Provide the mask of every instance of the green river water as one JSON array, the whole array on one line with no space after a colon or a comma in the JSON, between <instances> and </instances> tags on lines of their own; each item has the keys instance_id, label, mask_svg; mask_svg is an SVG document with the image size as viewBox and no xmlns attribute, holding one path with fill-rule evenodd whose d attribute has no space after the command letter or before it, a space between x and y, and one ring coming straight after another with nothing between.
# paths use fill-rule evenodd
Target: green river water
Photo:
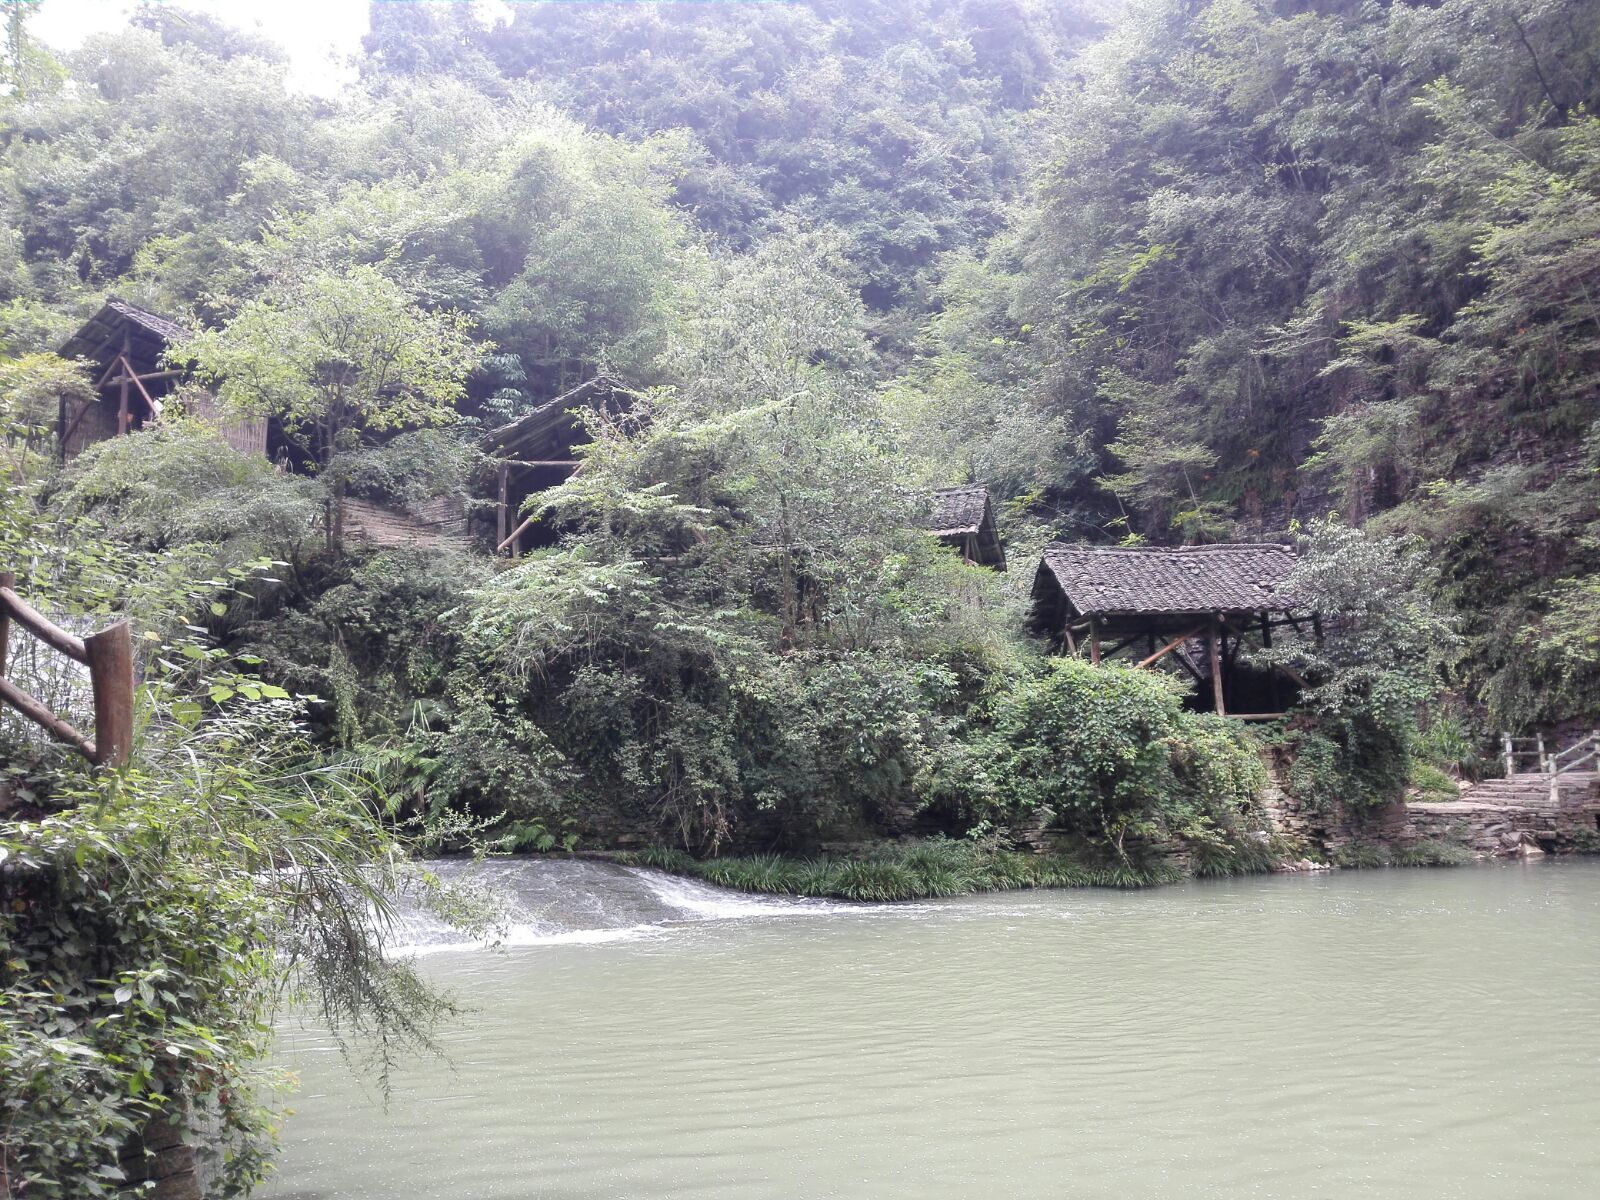
<instances>
[{"instance_id":1,"label":"green river water","mask_svg":"<svg viewBox=\"0 0 1600 1200\"><path fill-rule=\"evenodd\" d=\"M316 1029L286 1029L282 1057L302 1078L269 1200L717 1197L1005 1197L1600 1198L1600 862L1592 860L1256 878L1143 891L1014 893L916 905L865 907L752 899L656 874L590 863L498 863L482 869L519 896L525 918L503 953L450 947L421 926L422 966L476 1010L444 1038L449 1059L406 1068L386 1111Z\"/></svg>"}]
</instances>

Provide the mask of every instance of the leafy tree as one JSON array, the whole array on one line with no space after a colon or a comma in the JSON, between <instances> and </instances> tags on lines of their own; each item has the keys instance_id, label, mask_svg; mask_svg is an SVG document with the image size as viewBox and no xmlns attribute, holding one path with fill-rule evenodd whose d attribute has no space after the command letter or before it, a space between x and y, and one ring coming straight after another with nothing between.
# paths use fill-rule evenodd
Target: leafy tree
<instances>
[{"instance_id":1,"label":"leafy tree","mask_svg":"<svg viewBox=\"0 0 1600 1200\"><path fill-rule=\"evenodd\" d=\"M315 459L325 466L338 450L351 448L359 430L379 431L446 422L465 391L465 378L481 360L483 349L469 337L470 321L459 312L432 313L419 306L406 288L372 267L356 266L343 273L317 272L303 279L283 280L244 307L221 329L197 333L172 351L173 359L191 364L201 377L216 382L219 400L244 415L281 417L289 430L305 434Z\"/></svg>"},{"instance_id":2,"label":"leafy tree","mask_svg":"<svg viewBox=\"0 0 1600 1200\"><path fill-rule=\"evenodd\" d=\"M12 454L13 450L38 453L54 438L59 404L80 404L95 400L96 393L91 380L81 366L47 352L0 358L0 436L4 436L14 475L25 474L23 462Z\"/></svg>"},{"instance_id":3,"label":"leafy tree","mask_svg":"<svg viewBox=\"0 0 1600 1200\"><path fill-rule=\"evenodd\" d=\"M432 1029L455 1005L383 951L398 897L403 890L475 930L488 932L494 912L450 890L407 862L410 844L384 822L385 797L359 769L333 763L305 736L300 702L194 638L195 616L223 590L214 561L180 546L154 549L110 542L89 518L41 513L18 488L0 491L0 560L21 567L23 591L47 609L129 616L138 645L147 649L135 759L117 773L92 771L74 759L48 760L25 781L15 771L37 748L8 710L0 710L0 752L6 786L26 783L24 809L12 794L0 837L0 1029L0 1174L10 1190L29 1195L84 1197L122 1195L129 1184L120 1160L138 1162L141 1134L171 1124L220 1151L222 1189L243 1192L263 1178L274 1127L266 1058L271 1020L289 998L307 1001L348 1046L372 1053L382 1082L404 1052L432 1047ZM154 432L117 440L153 446Z\"/></svg>"},{"instance_id":4,"label":"leafy tree","mask_svg":"<svg viewBox=\"0 0 1600 1200\"><path fill-rule=\"evenodd\" d=\"M688 134L674 193L702 227L740 249L755 242L779 213L830 224L845 232L870 305L877 310L926 301L918 280L939 250L970 245L999 226L1002 201L1019 179L1015 111L1028 109L1059 72L1064 52L1098 32L1110 6L1095 4L954 5L933 0L845 5L813 0L800 4L746 7L646 5L599 9L557 3L519 5L508 23L488 30L452 13L392 12L375 5L370 70L411 76L436 70L474 78L486 59L508 80L536 79L588 125L638 140L678 130Z\"/></svg>"},{"instance_id":5,"label":"leafy tree","mask_svg":"<svg viewBox=\"0 0 1600 1200\"><path fill-rule=\"evenodd\" d=\"M676 839L701 852L766 831L779 844L806 846L828 829L863 824L899 828L927 799L918 791L950 729L963 663L1006 655L1005 637L963 598L977 593L1000 611L990 575L950 561L914 525L924 500L909 465L886 438L879 400L865 384L864 314L843 277L837 243L798 234L747 259L721 261L667 366L681 383L643 398L624 419L595 421L583 471L538 501L571 531L569 545L505 573L472 597L452 700L461 715L493 710L502 722L532 721L553 751L535 753L539 778L575 777L555 818L595 806L655 820Z\"/></svg>"},{"instance_id":6,"label":"leafy tree","mask_svg":"<svg viewBox=\"0 0 1600 1200\"><path fill-rule=\"evenodd\" d=\"M1394 802L1404 792L1421 715L1440 692L1461 644L1455 622L1433 597L1424 549L1414 541L1376 538L1334 520L1317 524L1290 583L1298 602L1320 615L1326 638L1286 640L1258 656L1270 665L1287 665L1310 683L1299 705L1316 716L1308 731L1300 732L1300 791L1309 791L1313 772L1320 777L1315 790L1326 793L1343 782L1343 794L1334 797L1356 807Z\"/></svg>"}]
</instances>

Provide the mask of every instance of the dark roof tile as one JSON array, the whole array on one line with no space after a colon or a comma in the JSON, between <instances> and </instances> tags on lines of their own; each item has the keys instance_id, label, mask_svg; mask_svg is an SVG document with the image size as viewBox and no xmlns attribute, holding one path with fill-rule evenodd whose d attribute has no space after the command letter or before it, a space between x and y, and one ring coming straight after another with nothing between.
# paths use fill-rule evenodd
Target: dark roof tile
<instances>
[{"instance_id":1,"label":"dark roof tile","mask_svg":"<svg viewBox=\"0 0 1600 1200\"><path fill-rule=\"evenodd\" d=\"M981 529L989 502L989 493L986 486L979 484L938 489L934 494L933 508L929 524L931 532L937 535L976 533Z\"/></svg>"},{"instance_id":2,"label":"dark roof tile","mask_svg":"<svg viewBox=\"0 0 1600 1200\"><path fill-rule=\"evenodd\" d=\"M1271 544L1239 544L1161 549L1096 547L1053 543L1045 548L1040 574L1049 571L1075 609L1084 616L1118 614L1285 611L1298 606L1287 588L1297 558L1289 547Z\"/></svg>"},{"instance_id":3,"label":"dark roof tile","mask_svg":"<svg viewBox=\"0 0 1600 1200\"><path fill-rule=\"evenodd\" d=\"M188 331L177 323L167 318L140 308L116 298L109 298L105 306L168 342L180 341L188 336Z\"/></svg>"}]
</instances>

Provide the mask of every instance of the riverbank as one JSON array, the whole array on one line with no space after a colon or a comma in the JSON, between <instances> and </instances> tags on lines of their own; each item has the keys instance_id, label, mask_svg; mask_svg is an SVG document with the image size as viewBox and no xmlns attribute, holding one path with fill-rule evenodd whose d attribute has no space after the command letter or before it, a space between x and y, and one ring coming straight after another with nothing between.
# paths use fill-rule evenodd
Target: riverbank
<instances>
[{"instance_id":1,"label":"riverbank","mask_svg":"<svg viewBox=\"0 0 1600 1200\"><path fill-rule=\"evenodd\" d=\"M950 838L884 843L850 853L805 857L769 854L698 860L678 850L655 848L616 856L616 862L651 867L734 890L763 894L873 902L909 901L1018 890L1090 888L1135 889L1169 885L1193 878L1230 877L1305 869L1305 864L1345 868L1457 866L1473 862L1476 857L1469 848L1441 839L1404 846L1352 846L1327 863L1304 857L1276 839L1243 846L1188 847L1182 854L1153 856L1143 861L1095 862L1063 853L1032 854Z\"/></svg>"}]
</instances>

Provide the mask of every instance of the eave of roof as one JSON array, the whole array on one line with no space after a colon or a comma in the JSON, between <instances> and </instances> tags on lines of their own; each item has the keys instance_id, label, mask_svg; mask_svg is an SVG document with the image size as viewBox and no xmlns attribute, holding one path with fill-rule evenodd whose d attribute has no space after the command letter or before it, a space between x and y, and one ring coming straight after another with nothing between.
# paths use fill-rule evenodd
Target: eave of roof
<instances>
[{"instance_id":1,"label":"eave of roof","mask_svg":"<svg viewBox=\"0 0 1600 1200\"><path fill-rule=\"evenodd\" d=\"M1000 537L988 488L983 483L936 489L933 497L931 514L927 526L929 534L957 548L975 555L974 561L982 565L1004 571L1007 566L1003 544Z\"/></svg>"},{"instance_id":2,"label":"eave of roof","mask_svg":"<svg viewBox=\"0 0 1600 1200\"><path fill-rule=\"evenodd\" d=\"M150 360L159 357L167 346L186 337L189 332L174 321L110 296L99 310L62 345L59 355L69 358L85 358L99 362L109 361L120 349L124 338L135 344L141 357Z\"/></svg>"},{"instance_id":3,"label":"eave of roof","mask_svg":"<svg viewBox=\"0 0 1600 1200\"><path fill-rule=\"evenodd\" d=\"M630 392L611 376L601 374L538 406L516 419L485 433L479 440L480 449L487 453L509 449L521 444L526 444L556 429L565 421L571 421L569 410L597 396L622 393L631 396Z\"/></svg>"}]
</instances>

